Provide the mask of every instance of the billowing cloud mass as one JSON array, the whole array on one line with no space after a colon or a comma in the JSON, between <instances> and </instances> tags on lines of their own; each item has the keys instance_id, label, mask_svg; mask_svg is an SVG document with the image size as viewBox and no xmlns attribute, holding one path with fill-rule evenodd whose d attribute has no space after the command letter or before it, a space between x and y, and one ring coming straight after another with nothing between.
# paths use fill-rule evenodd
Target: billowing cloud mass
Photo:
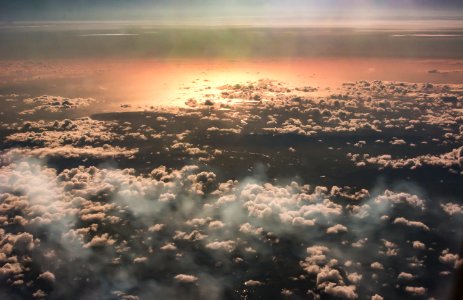
<instances>
[{"instance_id":1,"label":"billowing cloud mass","mask_svg":"<svg viewBox=\"0 0 463 300\"><path fill-rule=\"evenodd\" d=\"M58 172L30 158L3 166L0 174L2 237L1 247L3 265L0 269L3 281L10 293L27 296L39 292L58 298L80 292L83 287L96 284L106 286L108 295L120 292L138 295L159 290L166 295L176 295L175 282L196 284L192 289L199 294L208 289L214 276L223 278L217 289L226 289L229 283L264 289L273 278L265 270L285 269L289 277L279 282L279 288L299 293L290 283L292 277L312 293L356 300L361 295L372 297L379 292L388 295L406 293L430 296L425 288L410 285L428 274L446 269L451 273L461 260L447 248L449 243L443 242L428 252L418 241L411 243L411 239L431 240L445 233L442 228L431 228L417 220L426 220L433 225L438 217L426 209L426 201L415 196L387 191L377 195L364 195L357 198L341 188L292 184L280 185L256 181L230 182L219 183L213 175L211 181L195 166L187 166L179 170L155 169L149 174L138 176L131 169L113 170L93 167L69 169ZM292 253L299 253L291 268L278 253L291 245ZM383 287L390 277L397 278L405 285ZM439 264L424 263L422 257L438 255ZM117 283L119 276L136 277L139 282ZM88 268L93 269L85 278L70 280ZM149 271L155 276L151 279L139 278L138 274ZM174 200L165 201L165 195L172 195ZM165 275L176 271L184 272L170 276ZM201 261L203 254L210 258ZM405 226L397 230L395 224ZM332 233L340 237L332 239Z\"/></svg>"},{"instance_id":2,"label":"billowing cloud mass","mask_svg":"<svg viewBox=\"0 0 463 300\"><path fill-rule=\"evenodd\" d=\"M17 114L26 121L1 124L3 142L0 161L0 299L151 299L154 294L161 299L246 299L250 298L281 299L441 299L448 296L456 271L462 264L457 237L463 221L463 205L457 193L461 188L463 129L461 86L365 81L347 84L322 96L314 87L293 87L271 80L261 80L257 82L220 86L204 100L188 99L188 108L95 114L90 117L37 120L37 112L25 115L20 107ZM73 109L90 102L46 96L26 100L49 112ZM422 182L432 182L432 189Z\"/></svg>"},{"instance_id":3,"label":"billowing cloud mass","mask_svg":"<svg viewBox=\"0 0 463 300\"><path fill-rule=\"evenodd\" d=\"M8 155L4 156L5 159L11 160L15 157L26 155L37 157L42 159L50 157L74 158L78 158L82 159L87 158L95 158L104 159L122 156L129 158L138 152L138 149L129 149L118 147L114 147L106 144L101 147L93 147L89 146L79 147L75 147L68 145L60 147L46 148L22 149L15 149L8 152Z\"/></svg>"},{"instance_id":4,"label":"billowing cloud mass","mask_svg":"<svg viewBox=\"0 0 463 300\"><path fill-rule=\"evenodd\" d=\"M34 105L34 107L30 109L20 112L20 114L33 114L39 111L52 112L56 112L83 107L89 106L93 102L95 102L95 100L91 98L66 98L55 96L44 95L38 97L25 99L24 102L30 105Z\"/></svg>"}]
</instances>

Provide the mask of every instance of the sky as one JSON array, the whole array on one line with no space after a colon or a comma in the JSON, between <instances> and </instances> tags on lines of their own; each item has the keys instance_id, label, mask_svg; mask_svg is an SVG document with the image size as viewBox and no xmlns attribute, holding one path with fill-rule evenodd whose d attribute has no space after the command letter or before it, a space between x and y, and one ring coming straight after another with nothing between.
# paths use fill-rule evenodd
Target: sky
<instances>
[{"instance_id":1,"label":"sky","mask_svg":"<svg viewBox=\"0 0 463 300\"><path fill-rule=\"evenodd\" d=\"M5 21L32 20L169 20L173 21L177 20L194 19L210 20L216 18L222 18L229 21L244 20L251 18L289 19L297 20L340 19L398 19L461 18L463 9L463 1L455 0L394 0L390 1L368 0L288 0L282 1L246 0L175 0L171 1L135 0L101 0L97 1L83 0L0 0L0 20Z\"/></svg>"},{"instance_id":2,"label":"sky","mask_svg":"<svg viewBox=\"0 0 463 300\"><path fill-rule=\"evenodd\" d=\"M274 299L447 299L454 284L458 291L463 263L463 184L463 0L161 0L0 0L0 300L126 299ZM376 24L370 28L327 27L350 23Z\"/></svg>"}]
</instances>

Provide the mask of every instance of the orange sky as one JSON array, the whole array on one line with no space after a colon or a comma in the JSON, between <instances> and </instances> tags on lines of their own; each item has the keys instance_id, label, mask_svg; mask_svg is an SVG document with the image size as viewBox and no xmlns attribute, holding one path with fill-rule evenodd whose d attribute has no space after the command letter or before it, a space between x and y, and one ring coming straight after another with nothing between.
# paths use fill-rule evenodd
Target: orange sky
<instances>
[{"instance_id":1,"label":"orange sky","mask_svg":"<svg viewBox=\"0 0 463 300\"><path fill-rule=\"evenodd\" d=\"M248 81L256 81L263 78L281 81L293 86L307 86L318 87L322 90L327 87L335 88L346 82L361 80L380 80L441 83L463 83L463 61L455 60L386 59L382 58L369 59L351 58L302 59L218 60L192 59L170 59L164 60L146 59L88 60L84 59L33 61L0 61L0 77L3 82L0 86L29 85L39 85L48 90L41 90L42 93L72 96L79 94L109 100L117 107L121 103L130 103L134 105L182 105L186 99L200 97L212 92L214 88L226 84L244 83ZM430 73L431 69L439 72Z\"/></svg>"}]
</instances>

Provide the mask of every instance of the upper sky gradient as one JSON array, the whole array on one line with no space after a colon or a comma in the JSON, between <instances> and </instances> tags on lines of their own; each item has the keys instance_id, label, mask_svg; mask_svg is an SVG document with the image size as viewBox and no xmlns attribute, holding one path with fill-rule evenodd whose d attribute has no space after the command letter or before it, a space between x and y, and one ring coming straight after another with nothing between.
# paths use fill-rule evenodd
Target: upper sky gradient
<instances>
[{"instance_id":1,"label":"upper sky gradient","mask_svg":"<svg viewBox=\"0 0 463 300\"><path fill-rule=\"evenodd\" d=\"M368 0L290 0L281 1L271 0L182 0L161 1L147 0L101 0L97 1L79 0L0 0L0 20L5 21L30 20L165 20L176 20L195 19L210 20L216 18L232 21L242 20L251 18L290 19L297 22L302 21L328 19L422 19L437 18L444 19L451 18L462 18L463 1L459 0L392 0L388 1Z\"/></svg>"}]
</instances>

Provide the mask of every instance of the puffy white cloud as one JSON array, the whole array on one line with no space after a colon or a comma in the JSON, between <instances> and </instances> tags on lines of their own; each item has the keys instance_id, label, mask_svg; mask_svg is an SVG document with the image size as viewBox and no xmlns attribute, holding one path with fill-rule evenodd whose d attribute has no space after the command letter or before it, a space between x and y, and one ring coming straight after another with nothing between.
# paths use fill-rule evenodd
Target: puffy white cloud
<instances>
[{"instance_id":1,"label":"puffy white cloud","mask_svg":"<svg viewBox=\"0 0 463 300\"><path fill-rule=\"evenodd\" d=\"M363 276L360 274L356 272L354 272L349 274L348 273L347 278L348 278L350 282L355 283L356 283L360 282Z\"/></svg>"},{"instance_id":2,"label":"puffy white cloud","mask_svg":"<svg viewBox=\"0 0 463 300\"><path fill-rule=\"evenodd\" d=\"M463 214L463 205L460 205L456 203L448 202L449 203L441 204L441 207L445 213L446 212L450 216Z\"/></svg>"},{"instance_id":3,"label":"puffy white cloud","mask_svg":"<svg viewBox=\"0 0 463 300\"><path fill-rule=\"evenodd\" d=\"M417 249L422 250L426 249L426 248L425 244L419 241L413 241L413 245L412 243L414 249Z\"/></svg>"},{"instance_id":4,"label":"puffy white cloud","mask_svg":"<svg viewBox=\"0 0 463 300\"><path fill-rule=\"evenodd\" d=\"M68 145L65 146L48 148L27 148L15 149L8 151L4 157L5 158L11 161L15 160L21 157L28 156L37 157L41 159L48 158L54 158L58 157L67 158L82 158L103 159L121 157L132 158L138 151L138 149L128 149L123 147L104 145L101 147L90 147L92 146L76 147Z\"/></svg>"},{"instance_id":5,"label":"puffy white cloud","mask_svg":"<svg viewBox=\"0 0 463 300\"><path fill-rule=\"evenodd\" d=\"M174 277L174 278L176 281L189 283L193 283L197 282L199 278L193 275L185 274L179 274Z\"/></svg>"},{"instance_id":6,"label":"puffy white cloud","mask_svg":"<svg viewBox=\"0 0 463 300\"><path fill-rule=\"evenodd\" d=\"M428 231L430 230L430 228L422 222L418 221L410 221L403 217L398 217L392 222L395 224L399 224L406 225L406 226L419 228L423 230Z\"/></svg>"},{"instance_id":7,"label":"puffy white cloud","mask_svg":"<svg viewBox=\"0 0 463 300\"><path fill-rule=\"evenodd\" d=\"M327 227L326 233L329 234L335 234L339 233L346 232L348 231L347 227L340 224L335 224L337 225L332 226L328 228Z\"/></svg>"},{"instance_id":8,"label":"puffy white cloud","mask_svg":"<svg viewBox=\"0 0 463 300\"><path fill-rule=\"evenodd\" d=\"M18 274L22 273L23 269L21 264L19 263L5 263L0 269L0 275L5 276L9 276Z\"/></svg>"},{"instance_id":9,"label":"puffy white cloud","mask_svg":"<svg viewBox=\"0 0 463 300\"><path fill-rule=\"evenodd\" d=\"M47 122L42 121L34 122L25 122L20 132L10 134L6 138L6 142L12 142L29 143L40 146L54 147L68 145L78 146L87 145L95 146L97 144L103 144L123 139L123 136L115 132L119 125L115 122L94 120L90 118L81 118L74 120L66 119L61 121Z\"/></svg>"},{"instance_id":10,"label":"puffy white cloud","mask_svg":"<svg viewBox=\"0 0 463 300\"><path fill-rule=\"evenodd\" d=\"M325 267L321 268L317 275L316 284L317 282L318 287L325 287L327 282L330 283L343 283L343 279L340 273L337 269L332 269L327 266L323 266Z\"/></svg>"},{"instance_id":11,"label":"puffy white cloud","mask_svg":"<svg viewBox=\"0 0 463 300\"><path fill-rule=\"evenodd\" d=\"M460 255L451 253L449 249L445 249L445 251L444 249L439 257L439 261L445 264L450 264L454 266L454 268L458 268L459 266L463 265L463 259L460 259Z\"/></svg>"},{"instance_id":12,"label":"puffy white cloud","mask_svg":"<svg viewBox=\"0 0 463 300\"><path fill-rule=\"evenodd\" d=\"M391 155L387 154L377 156L373 156L365 155L363 159L359 156L352 156L352 160L358 164L361 163L365 164L366 163L371 164L378 165L383 168L391 168L396 169L405 168L414 169L425 166L437 166L449 169L456 168L461 165L459 161L458 155L459 149L455 149L451 151L440 155L432 155L430 154L422 155L412 158L400 158L394 159Z\"/></svg>"},{"instance_id":13,"label":"puffy white cloud","mask_svg":"<svg viewBox=\"0 0 463 300\"><path fill-rule=\"evenodd\" d=\"M211 221L208 226L209 228L214 229L218 229L224 227L225 225L222 221L216 220L215 221Z\"/></svg>"},{"instance_id":14,"label":"puffy white cloud","mask_svg":"<svg viewBox=\"0 0 463 300\"><path fill-rule=\"evenodd\" d=\"M405 272L402 272L398 275L398 279L403 280L411 280L416 277L413 274Z\"/></svg>"},{"instance_id":15,"label":"puffy white cloud","mask_svg":"<svg viewBox=\"0 0 463 300\"><path fill-rule=\"evenodd\" d=\"M54 274L51 272L47 271L42 273L37 277L38 280L42 280L47 282L50 283L54 283L56 279Z\"/></svg>"},{"instance_id":16,"label":"puffy white cloud","mask_svg":"<svg viewBox=\"0 0 463 300\"><path fill-rule=\"evenodd\" d=\"M358 294L356 292L356 287L352 285L350 286L343 286L335 285L334 283L330 283L324 288L324 292L329 295L332 296L344 299L356 299L358 298Z\"/></svg>"},{"instance_id":17,"label":"puffy white cloud","mask_svg":"<svg viewBox=\"0 0 463 300\"><path fill-rule=\"evenodd\" d=\"M406 292L412 295L417 295L422 296L426 294L426 289L424 287L406 286L405 289Z\"/></svg>"},{"instance_id":18,"label":"puffy white cloud","mask_svg":"<svg viewBox=\"0 0 463 300\"><path fill-rule=\"evenodd\" d=\"M173 243L168 243L166 244L161 247L160 246L160 250L169 251L176 251L177 249L176 245Z\"/></svg>"},{"instance_id":19,"label":"puffy white cloud","mask_svg":"<svg viewBox=\"0 0 463 300\"><path fill-rule=\"evenodd\" d=\"M22 111L21 114L32 114L39 111L57 112L70 109L74 109L88 106L96 100L92 98L65 98L58 96L43 95L38 97L25 99L24 101L26 104L35 105L35 107L31 109Z\"/></svg>"},{"instance_id":20,"label":"puffy white cloud","mask_svg":"<svg viewBox=\"0 0 463 300\"><path fill-rule=\"evenodd\" d=\"M148 230L152 232L158 232L162 230L164 227L165 229L165 225L163 224L156 224L154 225L149 227Z\"/></svg>"},{"instance_id":21,"label":"puffy white cloud","mask_svg":"<svg viewBox=\"0 0 463 300\"><path fill-rule=\"evenodd\" d=\"M121 291L113 291L112 294L122 300L138 300L141 299L137 296L131 295Z\"/></svg>"},{"instance_id":22,"label":"puffy white cloud","mask_svg":"<svg viewBox=\"0 0 463 300\"><path fill-rule=\"evenodd\" d=\"M397 204L402 203L407 204L413 207L424 209L425 207L425 201L417 196L406 193L395 193L389 190L386 190L383 194L378 196L375 198L375 202L379 204L386 203L390 203Z\"/></svg>"},{"instance_id":23,"label":"puffy white cloud","mask_svg":"<svg viewBox=\"0 0 463 300\"><path fill-rule=\"evenodd\" d=\"M189 233L181 231L175 231L175 235L173 237L174 240L179 240L198 241L203 240L209 236L207 235L206 235L197 230L194 230Z\"/></svg>"},{"instance_id":24,"label":"puffy white cloud","mask_svg":"<svg viewBox=\"0 0 463 300\"><path fill-rule=\"evenodd\" d=\"M97 235L92 238L88 243L84 244L85 249L86 248L95 247L100 247L109 246L113 245L116 241L116 240L111 238L108 233L105 233L99 236Z\"/></svg>"},{"instance_id":25,"label":"puffy white cloud","mask_svg":"<svg viewBox=\"0 0 463 300\"><path fill-rule=\"evenodd\" d=\"M257 228L253 227L250 223L245 223L240 226L239 231L244 233L251 234L260 234L263 232L263 228L261 227Z\"/></svg>"},{"instance_id":26,"label":"puffy white cloud","mask_svg":"<svg viewBox=\"0 0 463 300\"><path fill-rule=\"evenodd\" d=\"M48 296L48 294L44 291L40 289L38 290L31 295L35 298L44 298Z\"/></svg>"},{"instance_id":27,"label":"puffy white cloud","mask_svg":"<svg viewBox=\"0 0 463 300\"><path fill-rule=\"evenodd\" d=\"M371 263L370 267L373 269L377 270L381 270L384 269L383 265L381 263L377 262L372 262L374 263Z\"/></svg>"},{"instance_id":28,"label":"puffy white cloud","mask_svg":"<svg viewBox=\"0 0 463 300\"><path fill-rule=\"evenodd\" d=\"M214 250L223 250L229 252L233 251L234 250L236 246L236 242L231 240L226 240L228 241L216 241L206 244L206 248L208 248Z\"/></svg>"},{"instance_id":29,"label":"puffy white cloud","mask_svg":"<svg viewBox=\"0 0 463 300\"><path fill-rule=\"evenodd\" d=\"M260 281L254 280L248 280L244 282L244 285L247 286L260 286L264 284Z\"/></svg>"},{"instance_id":30,"label":"puffy white cloud","mask_svg":"<svg viewBox=\"0 0 463 300\"><path fill-rule=\"evenodd\" d=\"M293 295L293 292L291 290L287 289L282 289L281 294L281 295L285 297L289 297Z\"/></svg>"}]
</instances>

